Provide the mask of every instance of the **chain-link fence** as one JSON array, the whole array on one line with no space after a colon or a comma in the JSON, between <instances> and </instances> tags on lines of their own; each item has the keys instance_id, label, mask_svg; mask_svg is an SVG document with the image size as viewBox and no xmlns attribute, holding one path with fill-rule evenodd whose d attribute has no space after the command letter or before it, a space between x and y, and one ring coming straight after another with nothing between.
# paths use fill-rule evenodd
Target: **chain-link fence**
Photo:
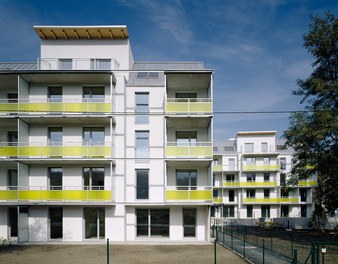
<instances>
[{"instance_id":1,"label":"chain-link fence","mask_svg":"<svg viewBox=\"0 0 338 264\"><path fill-rule=\"evenodd\" d=\"M170 242L166 241L155 243L146 242L117 244L108 242L106 243L96 243L90 244L78 243L66 244L61 242L52 244L6 244L0 245L0 263L10 264L13 263L38 264L51 264L55 263L60 264L66 263L79 264L102 264L122 263L127 264L158 263L165 264L180 263L184 264L191 263L207 264L214 263L228 263L241 264L246 262L238 256L229 250L218 244L216 246L212 243L205 242L203 243L187 241L183 242Z\"/></svg>"},{"instance_id":2,"label":"chain-link fence","mask_svg":"<svg viewBox=\"0 0 338 264\"><path fill-rule=\"evenodd\" d=\"M211 236L214 237L217 242L234 251L250 262L255 263L271 264L296 263L327 264L334 264L338 263L338 242L307 242L296 242L294 232L289 232L288 235L278 236L278 231L270 230L269 232L270 236L263 232L263 236L258 236L255 229L249 228L245 226L214 226L211 231Z\"/></svg>"}]
</instances>

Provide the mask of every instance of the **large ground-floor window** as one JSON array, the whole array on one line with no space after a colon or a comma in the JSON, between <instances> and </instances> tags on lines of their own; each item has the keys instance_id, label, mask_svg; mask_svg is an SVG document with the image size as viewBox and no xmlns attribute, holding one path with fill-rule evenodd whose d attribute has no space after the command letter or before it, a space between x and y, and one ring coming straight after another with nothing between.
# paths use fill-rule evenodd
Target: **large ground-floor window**
<instances>
[{"instance_id":1,"label":"large ground-floor window","mask_svg":"<svg viewBox=\"0 0 338 264\"><path fill-rule=\"evenodd\" d=\"M169 237L169 209L136 209L136 233L137 237Z\"/></svg>"},{"instance_id":2,"label":"large ground-floor window","mask_svg":"<svg viewBox=\"0 0 338 264\"><path fill-rule=\"evenodd\" d=\"M63 208L61 207L51 207L50 209L49 207L49 211L50 231L50 238L53 239L61 239L63 236Z\"/></svg>"},{"instance_id":3,"label":"large ground-floor window","mask_svg":"<svg viewBox=\"0 0 338 264\"><path fill-rule=\"evenodd\" d=\"M84 208L85 233L85 239L104 239L105 237L105 208L100 208L92 207L94 208L88 207L90 208Z\"/></svg>"}]
</instances>

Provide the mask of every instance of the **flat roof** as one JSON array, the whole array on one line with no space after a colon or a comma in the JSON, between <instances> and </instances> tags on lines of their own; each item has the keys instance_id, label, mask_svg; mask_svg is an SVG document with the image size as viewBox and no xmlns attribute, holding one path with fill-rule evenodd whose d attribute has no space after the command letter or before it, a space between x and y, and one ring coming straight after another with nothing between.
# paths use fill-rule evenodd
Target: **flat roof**
<instances>
[{"instance_id":1,"label":"flat roof","mask_svg":"<svg viewBox=\"0 0 338 264\"><path fill-rule=\"evenodd\" d=\"M41 40L66 40L70 39L74 40L79 39L127 39L128 35L127 26L123 25L109 26L100 26L35 26L33 27L37 33Z\"/></svg>"},{"instance_id":2,"label":"flat roof","mask_svg":"<svg viewBox=\"0 0 338 264\"><path fill-rule=\"evenodd\" d=\"M237 136L245 136L260 135L274 135L278 132L276 131L246 131L242 132L237 132Z\"/></svg>"}]
</instances>

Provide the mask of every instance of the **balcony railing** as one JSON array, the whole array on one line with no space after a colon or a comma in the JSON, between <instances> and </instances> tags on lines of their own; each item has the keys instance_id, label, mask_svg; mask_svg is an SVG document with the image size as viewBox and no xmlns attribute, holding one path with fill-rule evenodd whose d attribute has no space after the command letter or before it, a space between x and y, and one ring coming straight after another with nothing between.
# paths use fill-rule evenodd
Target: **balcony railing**
<instances>
[{"instance_id":1,"label":"balcony railing","mask_svg":"<svg viewBox=\"0 0 338 264\"><path fill-rule=\"evenodd\" d=\"M45 187L25 187L15 186L6 187L0 186L0 200L9 201L32 201L36 202L59 201L65 202L90 201L111 201L112 197L111 190L105 190L98 188L87 189L82 187L58 187L63 190L49 190Z\"/></svg>"},{"instance_id":2,"label":"balcony railing","mask_svg":"<svg viewBox=\"0 0 338 264\"><path fill-rule=\"evenodd\" d=\"M214 197L213 200L214 203L223 203L223 198L221 197Z\"/></svg>"},{"instance_id":3,"label":"balcony railing","mask_svg":"<svg viewBox=\"0 0 338 264\"><path fill-rule=\"evenodd\" d=\"M80 58L69 58L65 59L53 58L42 58L44 59L39 58L37 61L38 66L38 70L115 70L119 69L119 64L117 60L112 58L108 59L102 59Z\"/></svg>"},{"instance_id":4,"label":"balcony railing","mask_svg":"<svg viewBox=\"0 0 338 264\"><path fill-rule=\"evenodd\" d=\"M24 99L20 100L11 100L13 101L7 100L0 100L0 114L23 113L27 113L31 114L38 113L54 114L71 113L110 113L112 105L111 102L105 100L95 99L65 100L58 102L47 100L28 100Z\"/></svg>"},{"instance_id":5,"label":"balcony railing","mask_svg":"<svg viewBox=\"0 0 338 264\"><path fill-rule=\"evenodd\" d=\"M282 197L280 198L243 198L243 203L297 203L299 202L299 198L295 197Z\"/></svg>"},{"instance_id":6,"label":"balcony railing","mask_svg":"<svg viewBox=\"0 0 338 264\"><path fill-rule=\"evenodd\" d=\"M277 171L281 168L280 167L279 165L243 165L243 171Z\"/></svg>"},{"instance_id":7,"label":"balcony railing","mask_svg":"<svg viewBox=\"0 0 338 264\"><path fill-rule=\"evenodd\" d=\"M237 181L231 182L224 181L223 183L223 187L275 187L277 186L277 182L276 181L268 182L241 182Z\"/></svg>"},{"instance_id":8,"label":"balcony railing","mask_svg":"<svg viewBox=\"0 0 338 264\"><path fill-rule=\"evenodd\" d=\"M166 200L169 201L211 201L213 200L212 187L207 186L173 186L171 187L167 187L166 192Z\"/></svg>"},{"instance_id":9,"label":"balcony railing","mask_svg":"<svg viewBox=\"0 0 338 264\"><path fill-rule=\"evenodd\" d=\"M197 114L206 113L212 113L212 99L208 98L167 98L166 101L165 108L165 112L168 113L199 113Z\"/></svg>"},{"instance_id":10,"label":"balcony railing","mask_svg":"<svg viewBox=\"0 0 338 264\"><path fill-rule=\"evenodd\" d=\"M237 166L233 166L221 165L215 165L214 167L213 165L213 170L214 172L229 171L235 171L239 170L237 168Z\"/></svg>"},{"instance_id":11,"label":"balcony railing","mask_svg":"<svg viewBox=\"0 0 338 264\"><path fill-rule=\"evenodd\" d=\"M184 144L176 142L168 142L166 145L166 157L171 157L190 158L199 157L208 158L212 158L213 153L212 152L212 142L204 142L192 143Z\"/></svg>"},{"instance_id":12,"label":"balcony railing","mask_svg":"<svg viewBox=\"0 0 338 264\"><path fill-rule=\"evenodd\" d=\"M71 142L61 143L57 145L50 145L43 143L26 143L0 142L0 156L22 158L63 158L108 158L112 157L112 148L111 143L106 142L101 144L83 145L83 143L75 142Z\"/></svg>"},{"instance_id":13,"label":"balcony railing","mask_svg":"<svg viewBox=\"0 0 338 264\"><path fill-rule=\"evenodd\" d=\"M318 182L314 180L312 181L299 181L298 184L299 187L314 187L318 185Z\"/></svg>"}]
</instances>

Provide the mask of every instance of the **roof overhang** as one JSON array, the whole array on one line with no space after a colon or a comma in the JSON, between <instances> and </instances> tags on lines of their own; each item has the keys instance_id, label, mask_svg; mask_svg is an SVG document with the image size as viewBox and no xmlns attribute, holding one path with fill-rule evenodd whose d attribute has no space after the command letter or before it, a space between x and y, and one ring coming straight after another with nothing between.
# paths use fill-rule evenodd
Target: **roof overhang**
<instances>
[{"instance_id":1,"label":"roof overhang","mask_svg":"<svg viewBox=\"0 0 338 264\"><path fill-rule=\"evenodd\" d=\"M79 39L77 40L84 39L110 39L108 40L117 39L128 39L128 33L127 28L124 24L119 26L33 26L38 35L42 40L66 40L70 39L73 40Z\"/></svg>"}]
</instances>

